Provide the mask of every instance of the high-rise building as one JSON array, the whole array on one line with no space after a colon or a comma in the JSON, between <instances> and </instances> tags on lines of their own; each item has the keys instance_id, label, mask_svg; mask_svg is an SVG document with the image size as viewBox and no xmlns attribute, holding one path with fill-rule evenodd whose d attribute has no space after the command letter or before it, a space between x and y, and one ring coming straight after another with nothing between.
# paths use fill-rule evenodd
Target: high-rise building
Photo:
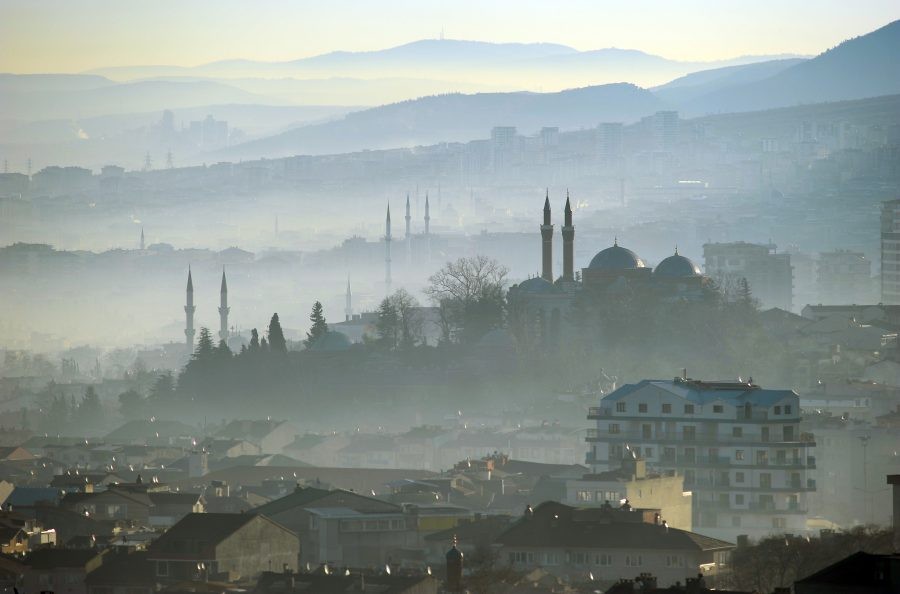
<instances>
[{"instance_id":1,"label":"high-rise building","mask_svg":"<svg viewBox=\"0 0 900 594\"><path fill-rule=\"evenodd\" d=\"M753 296L763 308L777 307L791 312L793 304L793 274L790 253L778 253L775 244L762 245L740 242L733 243L713 243L704 245L705 272L727 289L742 279L746 279Z\"/></svg>"},{"instance_id":2,"label":"high-rise building","mask_svg":"<svg viewBox=\"0 0 900 594\"><path fill-rule=\"evenodd\" d=\"M817 283L818 303L829 304L857 304L873 302L874 295L872 290L871 261L866 258L865 254L848 250L836 250L838 251L820 253L817 265Z\"/></svg>"},{"instance_id":3,"label":"high-rise building","mask_svg":"<svg viewBox=\"0 0 900 594\"><path fill-rule=\"evenodd\" d=\"M883 202L881 217L881 303L894 305L900 304L900 199Z\"/></svg>"},{"instance_id":4,"label":"high-rise building","mask_svg":"<svg viewBox=\"0 0 900 594\"><path fill-rule=\"evenodd\" d=\"M660 471L674 471L684 476L684 489L693 491L693 528L706 535L732 540L740 533L756 538L771 534L806 532L807 494L815 489L815 481L807 476L816 464L811 452L815 445L813 435L800 433L799 396L791 390L763 389L749 381L709 382L680 377L672 380L644 380L636 384L628 384L602 398L598 406L590 408L588 418L596 421L596 428L588 430L587 440L591 446L587 460L595 474L617 468L627 446L650 467Z\"/></svg>"},{"instance_id":5,"label":"high-rise building","mask_svg":"<svg viewBox=\"0 0 900 594\"><path fill-rule=\"evenodd\" d=\"M655 113L652 118L654 149L662 151L673 151L677 143L678 137L679 115L677 111L660 111Z\"/></svg>"}]
</instances>

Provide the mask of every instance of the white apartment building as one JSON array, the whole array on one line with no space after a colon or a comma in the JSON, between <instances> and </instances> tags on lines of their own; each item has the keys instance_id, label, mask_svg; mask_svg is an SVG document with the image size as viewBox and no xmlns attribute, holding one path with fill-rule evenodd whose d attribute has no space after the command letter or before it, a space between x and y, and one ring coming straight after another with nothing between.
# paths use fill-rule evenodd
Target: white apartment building
<instances>
[{"instance_id":1,"label":"white apartment building","mask_svg":"<svg viewBox=\"0 0 900 594\"><path fill-rule=\"evenodd\" d=\"M646 461L648 467L660 471L673 470L684 476L684 489L693 491L693 528L700 533L732 541L742 534L757 538L776 533L800 534L806 531L807 493L815 490L815 481L808 476L815 465L813 435L800 433L799 397L794 391L763 389L751 382L713 382L677 377L672 380L644 380L636 384L627 384L601 399L600 406L590 408L588 419L596 421L596 428L588 430L587 440L591 446L586 462L598 473L617 468L627 445Z\"/></svg>"}]
</instances>

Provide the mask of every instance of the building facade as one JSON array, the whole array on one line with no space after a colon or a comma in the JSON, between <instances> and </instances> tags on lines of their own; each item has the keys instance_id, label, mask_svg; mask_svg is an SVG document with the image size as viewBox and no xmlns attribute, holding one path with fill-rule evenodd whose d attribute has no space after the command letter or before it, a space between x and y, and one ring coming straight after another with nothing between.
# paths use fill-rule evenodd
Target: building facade
<instances>
[{"instance_id":1,"label":"building facade","mask_svg":"<svg viewBox=\"0 0 900 594\"><path fill-rule=\"evenodd\" d=\"M705 273L727 288L741 279L746 279L754 298L758 300L763 309L777 307L786 311L792 311L793 303L793 273L790 253L778 253L775 244L763 245L740 242L732 243L712 243L704 245Z\"/></svg>"},{"instance_id":2,"label":"building facade","mask_svg":"<svg viewBox=\"0 0 900 594\"><path fill-rule=\"evenodd\" d=\"M900 199L883 202L881 216L881 302L888 305L900 304Z\"/></svg>"},{"instance_id":3,"label":"building facade","mask_svg":"<svg viewBox=\"0 0 900 594\"><path fill-rule=\"evenodd\" d=\"M646 460L648 466L659 471L675 471L684 475L684 488L693 492L693 528L703 533L727 540L744 534L756 538L775 533L802 533L806 531L807 493L815 490L815 481L809 476L816 463L812 453L815 444L812 435L800 433L799 396L791 390L767 390L749 382L707 382L685 378L669 380L644 380L636 384L627 384L601 399L599 407L591 407L588 418L596 422L596 428L588 430L587 441L592 445L587 460L597 474L617 467L627 446Z\"/></svg>"}]
</instances>

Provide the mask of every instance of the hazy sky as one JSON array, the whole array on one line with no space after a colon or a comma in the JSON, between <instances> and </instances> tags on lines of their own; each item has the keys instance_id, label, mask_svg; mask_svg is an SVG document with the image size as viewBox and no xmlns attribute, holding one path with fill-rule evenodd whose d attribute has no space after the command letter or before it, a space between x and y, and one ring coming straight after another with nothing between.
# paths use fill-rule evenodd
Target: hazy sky
<instances>
[{"instance_id":1,"label":"hazy sky","mask_svg":"<svg viewBox=\"0 0 900 594\"><path fill-rule=\"evenodd\" d=\"M676 59L707 60L750 54L792 53L815 54L847 38L865 33L900 18L900 0L623 0L619 1L455 0L328 0L306 1L272 0L0 0L0 72L75 72L97 67L143 64L195 65L226 58L285 60L337 50L374 50L419 39L439 37L442 27L447 38L493 41L546 41L566 44L582 50L609 47L634 48Z\"/></svg>"}]
</instances>

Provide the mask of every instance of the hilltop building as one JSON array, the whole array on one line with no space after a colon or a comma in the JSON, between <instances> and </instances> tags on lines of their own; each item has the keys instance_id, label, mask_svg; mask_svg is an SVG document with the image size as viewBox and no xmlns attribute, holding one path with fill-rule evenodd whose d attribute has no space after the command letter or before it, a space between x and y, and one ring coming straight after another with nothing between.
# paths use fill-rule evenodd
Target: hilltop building
<instances>
[{"instance_id":1,"label":"hilltop building","mask_svg":"<svg viewBox=\"0 0 900 594\"><path fill-rule=\"evenodd\" d=\"M620 298L629 292L637 292L652 296L661 302L683 300L699 300L703 298L708 281L696 264L675 249L674 254L661 261L655 270L650 267L634 252L620 245L616 238L612 246L598 252L585 268L575 273L574 246L575 230L570 199L567 194L562 231L563 243L563 268L561 277L555 277L553 270L552 242L554 229L548 192L543 209L543 221L540 226L542 250L541 257L541 276L530 278L510 288L509 297L512 312L524 315L529 321L537 319L537 340L550 346L559 342L562 322L578 297L593 302Z\"/></svg>"}]
</instances>

